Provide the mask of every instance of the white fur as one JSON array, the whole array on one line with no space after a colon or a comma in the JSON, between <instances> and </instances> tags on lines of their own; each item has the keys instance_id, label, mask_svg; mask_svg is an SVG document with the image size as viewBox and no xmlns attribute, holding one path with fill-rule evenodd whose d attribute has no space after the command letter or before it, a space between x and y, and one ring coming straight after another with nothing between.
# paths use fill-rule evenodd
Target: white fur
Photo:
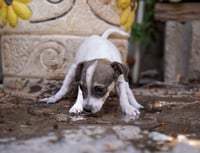
<instances>
[{"instance_id":1,"label":"white fur","mask_svg":"<svg viewBox=\"0 0 200 153\"><path fill-rule=\"evenodd\" d=\"M139 104L138 103L135 99L131 91L130 90L129 86L128 86L126 81L125 80L123 75L120 75L118 78L116 88L117 88L117 92L119 96L120 105L122 110L122 112L123 112L128 115L135 116L140 114L139 109L140 108L141 108L143 107Z\"/></svg>"},{"instance_id":2,"label":"white fur","mask_svg":"<svg viewBox=\"0 0 200 153\"><path fill-rule=\"evenodd\" d=\"M45 98L40 100L40 101L48 103L54 103L61 99L67 92L70 84L74 79L77 66L80 62L87 61L95 59L106 59L112 62L116 61L117 62L122 63L122 61L121 56L119 51L111 42L107 40L107 38L110 34L115 32L125 36L128 34L118 29L109 29L101 36L94 35L90 37L83 42L78 50L76 54L74 63L69 70L65 78L62 86L60 90L53 96L49 98ZM138 104L133 95L129 87L127 82L125 80L123 75L120 75L116 83L117 92L119 96L120 105L122 109L122 111L126 114L135 116L139 114L139 110L142 106ZM89 99L84 100L83 97L80 87L78 89L78 95L75 103L71 109L68 111L71 113L81 113L83 110L84 105L89 104L93 105L92 113L93 112L94 113L100 110L105 100L101 99L98 99L94 97L89 93ZM95 63L87 69L87 85L90 89L92 85L89 85L91 82L92 75L96 66L96 63ZM109 93L104 97L104 98L108 98Z\"/></svg>"},{"instance_id":3,"label":"white fur","mask_svg":"<svg viewBox=\"0 0 200 153\"><path fill-rule=\"evenodd\" d=\"M94 35L90 37L84 42L81 45L76 54L75 59L75 63L79 63L81 62L95 59L100 58L106 59L112 62L116 61L122 63L121 55L119 51L118 48L105 38L109 36L104 36L104 34L111 34L110 32L114 33L115 32L119 33L119 30L117 29L109 29L109 30L105 32L102 36ZM121 31L121 33L126 33L122 31Z\"/></svg>"},{"instance_id":4,"label":"white fur","mask_svg":"<svg viewBox=\"0 0 200 153\"><path fill-rule=\"evenodd\" d=\"M105 39L106 39L113 33L117 33L123 36L128 37L129 37L129 34L116 28L112 28L110 29L109 29L103 33L101 37Z\"/></svg>"},{"instance_id":5,"label":"white fur","mask_svg":"<svg viewBox=\"0 0 200 153\"><path fill-rule=\"evenodd\" d=\"M92 80L93 76L97 63L97 61L94 62L94 63L90 65L86 72L86 81L87 89L91 89L92 84ZM91 97L91 90L88 90L88 96Z\"/></svg>"},{"instance_id":6,"label":"white fur","mask_svg":"<svg viewBox=\"0 0 200 153\"><path fill-rule=\"evenodd\" d=\"M83 103L84 103L82 91L81 90L79 86L78 88L78 95L75 103L71 108L69 111L71 113L79 114L80 113L83 111Z\"/></svg>"}]
</instances>

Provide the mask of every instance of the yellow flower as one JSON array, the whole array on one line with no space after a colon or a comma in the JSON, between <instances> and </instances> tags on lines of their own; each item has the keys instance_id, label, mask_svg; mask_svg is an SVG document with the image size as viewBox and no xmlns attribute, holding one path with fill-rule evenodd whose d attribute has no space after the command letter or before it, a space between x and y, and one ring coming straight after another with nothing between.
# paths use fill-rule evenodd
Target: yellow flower
<instances>
[{"instance_id":1,"label":"yellow flower","mask_svg":"<svg viewBox=\"0 0 200 153\"><path fill-rule=\"evenodd\" d=\"M2 7L3 1L4 0L0 0L0 9Z\"/></svg>"},{"instance_id":2,"label":"yellow flower","mask_svg":"<svg viewBox=\"0 0 200 153\"><path fill-rule=\"evenodd\" d=\"M2 23L4 25L6 25L8 22L11 27L16 27L18 20L18 18L20 18L24 20L28 20L31 16L32 14L31 10L26 4L32 1L33 0L0 0L1 17Z\"/></svg>"},{"instance_id":3,"label":"yellow flower","mask_svg":"<svg viewBox=\"0 0 200 153\"><path fill-rule=\"evenodd\" d=\"M135 20L135 15L137 7L137 1L135 0L118 0L117 3L117 7L121 10L120 19L120 26L126 27L125 28L125 29L128 33L131 29L131 27Z\"/></svg>"}]
</instances>

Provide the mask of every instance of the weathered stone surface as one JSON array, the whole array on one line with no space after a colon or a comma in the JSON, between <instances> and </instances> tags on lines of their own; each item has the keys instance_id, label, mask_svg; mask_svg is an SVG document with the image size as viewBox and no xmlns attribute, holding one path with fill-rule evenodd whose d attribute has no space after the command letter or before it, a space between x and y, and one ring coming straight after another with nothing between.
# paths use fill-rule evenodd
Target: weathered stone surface
<instances>
[{"instance_id":1,"label":"weathered stone surface","mask_svg":"<svg viewBox=\"0 0 200 153\"><path fill-rule=\"evenodd\" d=\"M0 139L0 147L1 153L9 153L14 152L19 153L23 152L30 153L41 153L39 152L53 153L57 152L64 153L68 152L83 153L87 152L88 153L100 153L104 152L111 153L115 152L116 153L144 153L142 152L149 153L157 152L170 153L177 153L188 152L199 153L200 149L199 146L195 146L194 144L199 142L199 140L192 140L185 138L189 141L180 141L180 142L173 138L158 132L152 132L149 134L149 138L145 136L148 132L141 131L141 134L136 132L133 134L129 135L132 131L138 131L139 128L134 126L124 126L120 125L118 131L113 131L112 128L105 126L90 125L90 126L87 125L83 127L78 127L55 133L50 133L46 136L24 140L19 141L14 138L6 138ZM118 136L122 133L128 136L128 138ZM128 130L122 130L124 129L130 129ZM165 142L170 142L168 144Z\"/></svg>"},{"instance_id":2,"label":"weathered stone surface","mask_svg":"<svg viewBox=\"0 0 200 153\"><path fill-rule=\"evenodd\" d=\"M26 76L50 79L57 79L62 78L68 70L74 59L75 54L78 49L80 45L85 39L87 37L67 36L38 36L16 35L10 36L2 36L2 45L3 61L4 75L26 77ZM127 46L127 40L112 40L120 50L125 60Z\"/></svg>"},{"instance_id":3,"label":"weathered stone surface","mask_svg":"<svg viewBox=\"0 0 200 153\"><path fill-rule=\"evenodd\" d=\"M11 36L2 36L2 45L3 61L4 75L15 76L22 76L39 77L44 78L42 77L53 78L58 78L64 75L68 69L73 60L74 55L75 57L75 52L78 48L82 40L80 37L60 36L37 36L19 35Z\"/></svg>"},{"instance_id":4,"label":"weathered stone surface","mask_svg":"<svg viewBox=\"0 0 200 153\"><path fill-rule=\"evenodd\" d=\"M48 135L50 136L46 136L39 138L31 139L26 141L16 142L12 142L9 144L0 144L0 149L2 153L17 152L15 153L24 152L30 153L29 152L35 153L44 152L52 153L57 152L63 153L68 152L78 152L82 153L86 152L91 153L97 152L98 153L106 152L110 153L111 152L121 153L134 152L138 153L142 152L140 151L131 144L132 143L126 140L118 138L117 134L114 132L107 134L105 133L110 130L112 130L111 129L100 126L86 126L81 128L77 129L68 130L64 131L58 135L53 134L53 133ZM133 131L136 127L132 127ZM123 132L126 133L126 131ZM134 137L131 138L134 139Z\"/></svg>"}]
</instances>

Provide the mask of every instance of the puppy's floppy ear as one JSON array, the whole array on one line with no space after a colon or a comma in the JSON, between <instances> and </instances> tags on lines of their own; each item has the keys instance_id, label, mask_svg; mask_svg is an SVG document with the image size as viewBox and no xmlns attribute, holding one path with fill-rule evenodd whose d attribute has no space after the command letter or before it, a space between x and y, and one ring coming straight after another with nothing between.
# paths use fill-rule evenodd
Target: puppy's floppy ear
<instances>
[{"instance_id":1,"label":"puppy's floppy ear","mask_svg":"<svg viewBox=\"0 0 200 153\"><path fill-rule=\"evenodd\" d=\"M75 79L78 83L81 79L82 72L85 62L82 62L78 64L76 70Z\"/></svg>"},{"instance_id":2,"label":"puppy's floppy ear","mask_svg":"<svg viewBox=\"0 0 200 153\"><path fill-rule=\"evenodd\" d=\"M111 65L112 69L113 67L114 73L114 78L118 78L121 74L123 74L126 81L128 81L128 74L129 70L128 69L124 64L118 62L115 62L111 63Z\"/></svg>"}]
</instances>

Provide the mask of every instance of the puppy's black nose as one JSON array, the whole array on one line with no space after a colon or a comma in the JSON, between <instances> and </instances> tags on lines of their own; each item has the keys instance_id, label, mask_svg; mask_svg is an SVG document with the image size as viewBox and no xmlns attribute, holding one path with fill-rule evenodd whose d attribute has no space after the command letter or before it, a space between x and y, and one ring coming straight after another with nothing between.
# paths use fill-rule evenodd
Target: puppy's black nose
<instances>
[{"instance_id":1,"label":"puppy's black nose","mask_svg":"<svg viewBox=\"0 0 200 153\"><path fill-rule=\"evenodd\" d=\"M84 107L84 111L89 112L91 112L92 108L92 106L90 105L85 105Z\"/></svg>"}]
</instances>

